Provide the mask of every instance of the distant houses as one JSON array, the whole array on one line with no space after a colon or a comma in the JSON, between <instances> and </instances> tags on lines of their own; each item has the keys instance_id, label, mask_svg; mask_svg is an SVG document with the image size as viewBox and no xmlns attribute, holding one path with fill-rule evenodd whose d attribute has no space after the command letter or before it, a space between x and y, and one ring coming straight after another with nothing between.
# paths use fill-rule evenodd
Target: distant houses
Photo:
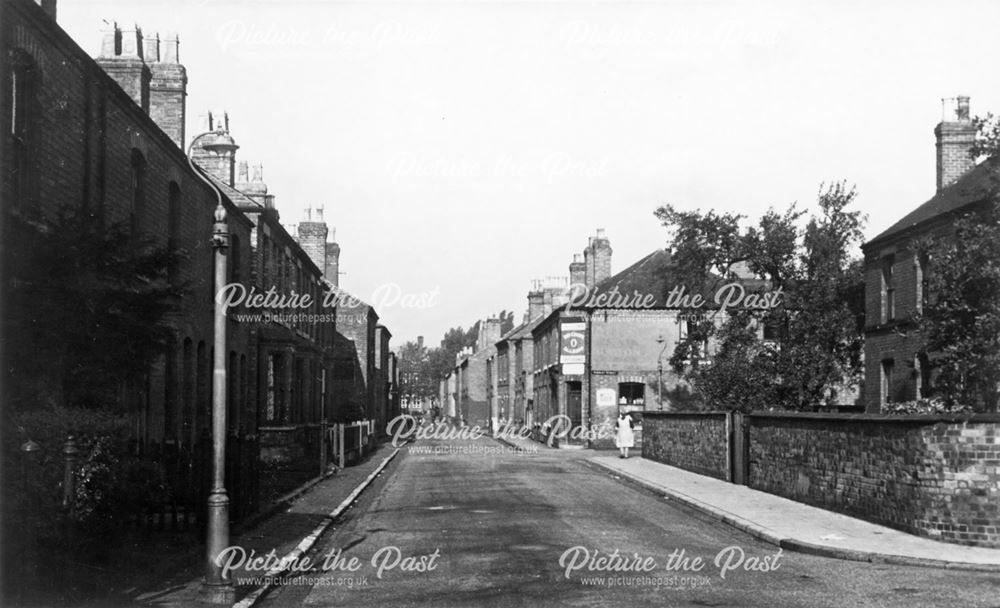
<instances>
[{"instance_id":1,"label":"distant houses","mask_svg":"<svg viewBox=\"0 0 1000 608\"><path fill-rule=\"evenodd\" d=\"M619 413L626 412L641 420L641 412L685 409L693 397L689 386L667 364L678 343L686 337L692 324L709 318L718 325L726 316L709 310L696 315L679 298L684 289L711 301L722 286L683 286L668 250L656 250L613 276L611 270L612 244L600 229L569 265L569 277L535 281L527 296L528 309L522 323L494 341L479 339L475 347L459 355L454 369L441 381L440 396L445 415L459 422L494 427L508 422L533 429L536 439L562 432L561 444L611 447L611 434L598 431L610 428ZM967 97L958 97L954 113L936 127L938 193L863 246L866 302L864 385L857 407L844 402L842 408L861 407L878 414L887 403L927 397L933 384L933 353L926 353L916 320L928 295L926 282L934 263L917 253L914 242L925 235L949 235L957 218L993 203L998 192L999 165L991 160L976 166L969 152L976 136ZM737 264L736 275L741 289L767 292L768 285ZM702 359L709 363L715 345L707 342L700 347ZM855 392L846 386L837 387L842 397L853 401ZM764 326L757 328L762 341L775 339ZM572 427L586 432L566 433Z\"/></svg>"},{"instance_id":2,"label":"distant houses","mask_svg":"<svg viewBox=\"0 0 1000 608\"><path fill-rule=\"evenodd\" d=\"M493 428L509 423L530 428L537 439L544 440L555 434L562 445L610 446L612 439L607 431L621 412L632 413L641 423L641 412L651 409L673 409L689 398L688 386L669 369L659 369L687 330L687 310L670 292L678 284L670 254L659 249L617 274L612 275L612 246L604 230L598 230L589 240L583 254L576 254L569 266L570 277L536 280L527 295L528 309L521 324L495 339L491 336L496 319L486 319L476 346L459 355L455 368L441 383L441 400L447 404L453 400L457 407L448 414L459 422ZM591 430L596 434L570 433L570 428Z\"/></svg>"}]
</instances>

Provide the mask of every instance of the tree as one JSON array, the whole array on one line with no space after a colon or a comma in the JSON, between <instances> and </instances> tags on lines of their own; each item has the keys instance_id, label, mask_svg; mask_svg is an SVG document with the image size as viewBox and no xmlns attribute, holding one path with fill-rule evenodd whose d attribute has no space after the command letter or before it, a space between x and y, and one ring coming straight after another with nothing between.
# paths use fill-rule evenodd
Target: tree
<instances>
[{"instance_id":1,"label":"tree","mask_svg":"<svg viewBox=\"0 0 1000 608\"><path fill-rule=\"evenodd\" d=\"M455 367L456 357L458 353L467 348L475 348L479 333L481 321L477 322L467 329L460 327L451 328L444 334L439 347L427 349L423 375L430 388L436 396L438 388L437 383L442 379ZM503 310L496 316L500 321L500 335L507 334L514 326L514 312Z\"/></svg>"},{"instance_id":2,"label":"tree","mask_svg":"<svg viewBox=\"0 0 1000 608\"><path fill-rule=\"evenodd\" d=\"M919 238L914 244L917 252L927 263L925 300L919 320L928 365L932 371L933 385L925 388L931 397L940 398L948 408L970 407L979 411L997 411L1000 406L1000 170L1000 117L989 114L974 119L977 135L969 156L993 165L988 190L989 194L983 205L956 218L949 233Z\"/></svg>"},{"instance_id":3,"label":"tree","mask_svg":"<svg viewBox=\"0 0 1000 608\"><path fill-rule=\"evenodd\" d=\"M677 264L678 279L704 290L738 279L734 267L741 262L773 291L781 290L783 297L775 309L732 312L690 325L687 337L678 344L671 358L671 366L692 384L708 407L745 410L773 407L783 409L808 409L837 400L837 387L855 385L860 377L863 318L863 276L860 262L850 255L862 241L863 213L847 210L856 197L856 191L839 182L819 189L818 212L802 229L797 225L804 214L793 204L781 213L771 209L758 220L757 225L741 231L739 215L677 211L666 205L655 213L671 232L671 249ZM702 345L711 340L717 345L709 364ZM766 344L758 336L764 326L773 331L773 340Z\"/></svg>"},{"instance_id":4,"label":"tree","mask_svg":"<svg viewBox=\"0 0 1000 608\"><path fill-rule=\"evenodd\" d=\"M698 285L711 281L725 280L731 276L732 265L747 258L746 238L740 234L739 223L745 216L727 213L720 215L711 210L704 213L698 211L679 211L667 203L653 213L672 233L671 239L673 258L680 276Z\"/></svg>"},{"instance_id":5,"label":"tree","mask_svg":"<svg viewBox=\"0 0 1000 608\"><path fill-rule=\"evenodd\" d=\"M928 298L920 318L920 327L925 339L925 352L929 353L928 363L935 372L931 395L939 397L949 406L968 405L979 411L996 411L998 406L1000 379L1000 201L993 200L982 212L968 214L955 221L953 234L942 237L926 239L918 244L918 251L929 261Z\"/></svg>"},{"instance_id":6,"label":"tree","mask_svg":"<svg viewBox=\"0 0 1000 608\"><path fill-rule=\"evenodd\" d=\"M37 214L7 214L4 230L4 317L6 389L15 407L49 404L112 407L121 405L121 389L145 375L155 357L163 352L172 333L165 317L176 307L184 288L167 282L168 267L177 261L178 255L152 245L124 224L106 224L85 209L66 208L50 219Z\"/></svg>"}]
</instances>

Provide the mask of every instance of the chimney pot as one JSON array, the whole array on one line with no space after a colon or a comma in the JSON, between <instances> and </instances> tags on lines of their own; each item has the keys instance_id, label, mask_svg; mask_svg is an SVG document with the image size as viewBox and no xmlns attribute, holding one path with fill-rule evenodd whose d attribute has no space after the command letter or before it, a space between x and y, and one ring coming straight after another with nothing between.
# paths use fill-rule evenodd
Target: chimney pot
<instances>
[{"instance_id":1,"label":"chimney pot","mask_svg":"<svg viewBox=\"0 0 1000 608\"><path fill-rule=\"evenodd\" d=\"M154 33L152 36L148 36L143 39L144 49L144 57L147 63L156 62L160 62L160 42L158 33Z\"/></svg>"},{"instance_id":2,"label":"chimney pot","mask_svg":"<svg viewBox=\"0 0 1000 608\"><path fill-rule=\"evenodd\" d=\"M100 57L114 57L120 53L120 31L115 22L110 22L102 31L102 44Z\"/></svg>"},{"instance_id":3,"label":"chimney pot","mask_svg":"<svg viewBox=\"0 0 1000 608\"><path fill-rule=\"evenodd\" d=\"M167 63L179 63L179 36L175 33L166 34L161 43L160 49L161 51L160 61Z\"/></svg>"},{"instance_id":4,"label":"chimney pot","mask_svg":"<svg viewBox=\"0 0 1000 608\"><path fill-rule=\"evenodd\" d=\"M131 29L123 29L121 33L121 45L120 56L125 57L143 59L143 47L141 30L137 25L133 25Z\"/></svg>"},{"instance_id":5,"label":"chimney pot","mask_svg":"<svg viewBox=\"0 0 1000 608\"><path fill-rule=\"evenodd\" d=\"M970 96L958 96L957 100L956 117L961 121L965 121L969 120L969 106Z\"/></svg>"}]
</instances>

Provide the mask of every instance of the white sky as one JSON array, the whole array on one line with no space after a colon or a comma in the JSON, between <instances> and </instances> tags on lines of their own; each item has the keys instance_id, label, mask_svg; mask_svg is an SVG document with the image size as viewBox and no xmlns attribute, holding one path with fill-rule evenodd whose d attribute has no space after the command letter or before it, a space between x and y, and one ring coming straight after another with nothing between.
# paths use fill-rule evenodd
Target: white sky
<instances>
[{"instance_id":1,"label":"white sky","mask_svg":"<svg viewBox=\"0 0 1000 608\"><path fill-rule=\"evenodd\" d=\"M307 206L322 206L342 248L342 286L369 300L383 284L396 284L404 294L436 294L429 309L384 306L381 313L396 345L420 335L435 345L445 330L506 309L522 316L531 279L568 274L567 265L598 227L606 228L614 250L614 273L665 243L665 231L651 214L658 205L737 211L755 217L772 205L782 207L794 199L813 209L819 182L843 179L858 185L860 205L869 216L868 238L934 194L934 126L941 118L941 97L970 94L973 115L1000 110L1000 84L991 65L1000 54L1000 2L529 2L426 1L388 2L174 0L170 2L61 0L58 21L86 51L98 55L102 20L139 24L146 33L177 31L188 76L188 136L201 132L201 117L208 109L226 109L242 160L264 163L264 177L287 224L299 222Z\"/></svg>"}]
</instances>

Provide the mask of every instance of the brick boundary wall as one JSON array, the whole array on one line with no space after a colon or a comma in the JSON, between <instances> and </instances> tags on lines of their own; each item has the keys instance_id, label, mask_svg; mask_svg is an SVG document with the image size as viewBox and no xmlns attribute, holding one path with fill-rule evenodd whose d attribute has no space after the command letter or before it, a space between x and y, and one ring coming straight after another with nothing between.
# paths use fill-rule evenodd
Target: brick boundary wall
<instances>
[{"instance_id":1,"label":"brick boundary wall","mask_svg":"<svg viewBox=\"0 0 1000 608\"><path fill-rule=\"evenodd\" d=\"M1000 430L1000 416L896 416L761 412L749 414L750 487L924 536L952 543L1000 548L1000 445L996 440Z\"/></svg>"},{"instance_id":2,"label":"brick boundary wall","mask_svg":"<svg viewBox=\"0 0 1000 608\"><path fill-rule=\"evenodd\" d=\"M727 414L720 412L648 412L644 412L642 454L644 458L723 480L728 480Z\"/></svg>"},{"instance_id":3,"label":"brick boundary wall","mask_svg":"<svg viewBox=\"0 0 1000 608\"><path fill-rule=\"evenodd\" d=\"M1000 549L1000 414L919 416L897 416L780 412L756 412L745 416L748 427L749 487L941 541ZM726 412L646 413L643 457L720 479L729 479L727 429Z\"/></svg>"}]
</instances>

